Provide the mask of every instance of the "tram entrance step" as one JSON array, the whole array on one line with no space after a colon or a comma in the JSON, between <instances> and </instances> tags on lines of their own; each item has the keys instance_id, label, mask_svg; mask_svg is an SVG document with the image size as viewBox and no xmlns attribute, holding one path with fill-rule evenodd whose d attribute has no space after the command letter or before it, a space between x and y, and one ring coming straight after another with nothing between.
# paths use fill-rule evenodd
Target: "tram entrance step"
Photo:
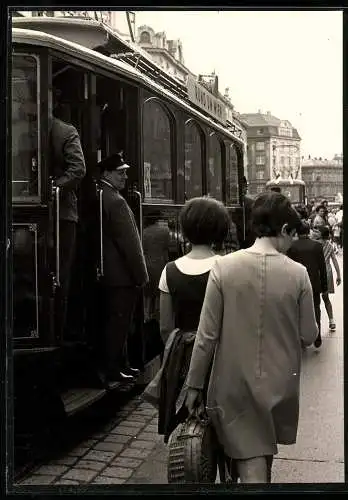
<instances>
[{"instance_id":1,"label":"tram entrance step","mask_svg":"<svg viewBox=\"0 0 348 500\"><path fill-rule=\"evenodd\" d=\"M108 392L104 389L84 388L75 388L69 390L62 394L62 399L65 409L66 414L70 416L83 409L91 405L95 402L100 399Z\"/></svg>"}]
</instances>

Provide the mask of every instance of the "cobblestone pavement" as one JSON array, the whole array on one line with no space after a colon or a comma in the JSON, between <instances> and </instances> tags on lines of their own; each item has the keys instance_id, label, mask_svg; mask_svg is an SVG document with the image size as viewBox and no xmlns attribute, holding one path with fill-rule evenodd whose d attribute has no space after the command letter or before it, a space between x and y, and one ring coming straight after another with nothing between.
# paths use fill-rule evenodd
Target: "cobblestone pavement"
<instances>
[{"instance_id":1,"label":"cobblestone pavement","mask_svg":"<svg viewBox=\"0 0 348 500\"><path fill-rule=\"evenodd\" d=\"M323 346L319 351L310 346L304 354L301 396L301 411L297 445L279 447L279 454L275 456L272 483L301 483L344 482L343 379L343 287L340 286L332 300L336 315L337 329L335 333L326 333L327 316L322 308ZM133 400L126 404L117 415L121 420L117 423L109 424L63 457L39 467L29 477L16 484L27 485L41 485L150 484L167 484L166 468L167 448L163 443L163 438L157 434L157 411L149 404L142 401L141 396L136 396ZM338 259L342 267L342 256Z\"/></svg>"}]
</instances>

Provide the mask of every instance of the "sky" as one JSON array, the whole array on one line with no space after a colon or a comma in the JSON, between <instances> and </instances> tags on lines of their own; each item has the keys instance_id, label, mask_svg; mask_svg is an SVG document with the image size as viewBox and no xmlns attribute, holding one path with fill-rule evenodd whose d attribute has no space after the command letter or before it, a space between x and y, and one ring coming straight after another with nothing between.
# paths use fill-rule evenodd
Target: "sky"
<instances>
[{"instance_id":1,"label":"sky","mask_svg":"<svg viewBox=\"0 0 348 500\"><path fill-rule=\"evenodd\" d=\"M144 24L152 27L156 32L165 31L168 39L181 39L183 46L184 63L194 74L211 74L214 70L219 77L219 89L223 94L226 87L230 87L230 97L235 108L239 113L270 112L279 119L289 120L302 137L301 152L303 156L330 158L343 151L343 16L341 11L171 11L163 9L159 11L136 11L136 28Z\"/></svg>"}]
</instances>

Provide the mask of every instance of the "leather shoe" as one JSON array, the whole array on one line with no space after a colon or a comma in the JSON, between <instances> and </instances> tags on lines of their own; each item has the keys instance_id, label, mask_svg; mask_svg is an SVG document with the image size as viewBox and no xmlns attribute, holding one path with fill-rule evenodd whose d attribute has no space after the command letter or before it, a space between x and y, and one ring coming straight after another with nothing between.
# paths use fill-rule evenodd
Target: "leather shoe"
<instances>
[{"instance_id":1,"label":"leather shoe","mask_svg":"<svg viewBox=\"0 0 348 500\"><path fill-rule=\"evenodd\" d=\"M129 367L125 367L122 371L122 373L129 374L135 377L138 377L140 374L140 370L135 368Z\"/></svg>"},{"instance_id":2,"label":"leather shoe","mask_svg":"<svg viewBox=\"0 0 348 500\"><path fill-rule=\"evenodd\" d=\"M121 371L119 372L114 374L110 374L107 376L107 380L111 382L133 382L135 379L133 375Z\"/></svg>"}]
</instances>

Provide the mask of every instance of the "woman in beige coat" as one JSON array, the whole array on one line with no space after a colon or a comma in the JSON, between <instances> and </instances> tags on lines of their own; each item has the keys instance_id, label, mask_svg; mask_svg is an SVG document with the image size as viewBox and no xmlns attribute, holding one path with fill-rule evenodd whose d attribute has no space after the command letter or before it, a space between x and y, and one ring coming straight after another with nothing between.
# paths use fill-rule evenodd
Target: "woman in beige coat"
<instances>
[{"instance_id":1,"label":"woman in beige coat","mask_svg":"<svg viewBox=\"0 0 348 500\"><path fill-rule=\"evenodd\" d=\"M211 360L214 356L207 397L207 410L226 455L232 459L236 459L241 482L269 482L273 455L277 453L277 443L292 444L296 441L299 411L299 393L301 358L301 338L305 345L312 345L318 334L314 311L311 284L305 267L291 260L285 255L301 222L297 213L292 207L287 197L278 193L263 193L255 200L252 213L253 229L257 237L255 243L250 247L225 256L216 261L210 274L187 379L188 391L186 404L190 412L199 401Z\"/></svg>"}]
</instances>

